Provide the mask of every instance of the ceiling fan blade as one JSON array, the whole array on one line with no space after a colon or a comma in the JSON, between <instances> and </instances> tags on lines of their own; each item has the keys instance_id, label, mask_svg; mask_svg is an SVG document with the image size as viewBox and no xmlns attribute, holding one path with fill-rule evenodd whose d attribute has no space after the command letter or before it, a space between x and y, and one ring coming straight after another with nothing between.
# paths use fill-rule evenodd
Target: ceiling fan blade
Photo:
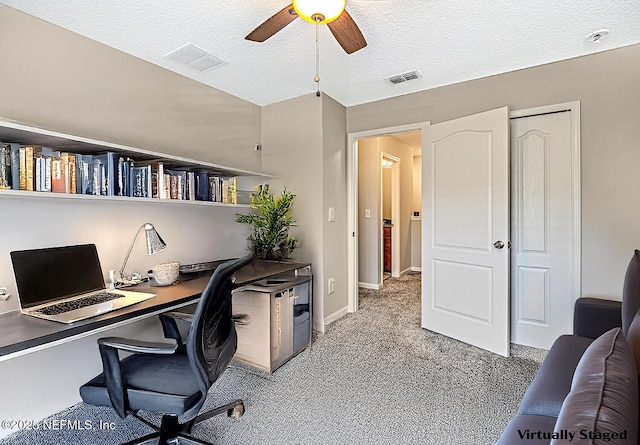
<instances>
[{"instance_id":1,"label":"ceiling fan blade","mask_svg":"<svg viewBox=\"0 0 640 445\"><path fill-rule=\"evenodd\" d=\"M359 50L365 47L367 43L362 33L355 22L345 9L337 20L326 24L342 48L349 54Z\"/></svg>"},{"instance_id":2,"label":"ceiling fan blade","mask_svg":"<svg viewBox=\"0 0 640 445\"><path fill-rule=\"evenodd\" d=\"M272 16L260 25L244 38L247 40L258 42L263 42L278 32L298 17L292 4L291 4Z\"/></svg>"}]
</instances>

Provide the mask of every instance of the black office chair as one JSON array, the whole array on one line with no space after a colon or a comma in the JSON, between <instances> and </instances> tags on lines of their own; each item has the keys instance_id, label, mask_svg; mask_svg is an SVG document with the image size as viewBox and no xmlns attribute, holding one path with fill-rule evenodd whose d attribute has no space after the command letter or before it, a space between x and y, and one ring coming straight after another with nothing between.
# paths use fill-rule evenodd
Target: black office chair
<instances>
[{"instance_id":1,"label":"black office chair","mask_svg":"<svg viewBox=\"0 0 640 445\"><path fill-rule=\"evenodd\" d=\"M237 339L231 306L231 293L235 282L234 273L253 259L251 255L220 265L215 271L205 289L193 315L186 342L182 342L176 322L171 313L160 316L165 336L174 341L170 343L159 343L133 340L115 337L98 339L104 372L81 387L80 396L88 404L112 407L122 419L130 414L157 431L127 444L157 443L208 444L189 435L195 424L225 412L230 416L239 417L244 413L244 403L238 400L197 415L206 399L208 389L225 371L237 347ZM164 414L159 428L136 414L140 410L154 411ZM133 352L129 357L119 360L118 350ZM178 419L179 414L187 421L181 424Z\"/></svg>"}]
</instances>

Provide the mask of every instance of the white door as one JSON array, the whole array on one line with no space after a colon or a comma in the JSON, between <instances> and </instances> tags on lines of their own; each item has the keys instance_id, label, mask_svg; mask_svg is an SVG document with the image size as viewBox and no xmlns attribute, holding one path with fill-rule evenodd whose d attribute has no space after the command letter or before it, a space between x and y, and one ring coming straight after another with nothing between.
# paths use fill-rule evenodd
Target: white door
<instances>
[{"instance_id":1,"label":"white door","mask_svg":"<svg viewBox=\"0 0 640 445\"><path fill-rule=\"evenodd\" d=\"M512 192L513 196L512 213L512 341L519 344L548 349L559 335L572 333L572 316L575 297L572 287L573 245L576 241L574 219L575 208L574 204L572 146L572 126L571 111L511 119Z\"/></svg>"},{"instance_id":2,"label":"white door","mask_svg":"<svg viewBox=\"0 0 640 445\"><path fill-rule=\"evenodd\" d=\"M509 125L508 107L433 125L423 135L423 213L422 324L425 328L505 356L509 355Z\"/></svg>"}]
</instances>

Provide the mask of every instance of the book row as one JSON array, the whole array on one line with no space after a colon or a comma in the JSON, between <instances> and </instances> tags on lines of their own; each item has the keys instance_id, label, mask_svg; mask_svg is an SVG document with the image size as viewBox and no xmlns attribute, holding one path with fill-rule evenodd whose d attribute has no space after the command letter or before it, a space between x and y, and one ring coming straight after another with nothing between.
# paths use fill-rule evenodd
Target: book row
<instances>
[{"instance_id":1,"label":"book row","mask_svg":"<svg viewBox=\"0 0 640 445\"><path fill-rule=\"evenodd\" d=\"M168 199L208 201L237 204L237 181L235 177L221 177L205 171L193 171L167 167L160 161L135 161L128 157L112 152L89 154L70 153L57 151L44 147L0 143L0 189L8 189L60 193Z\"/></svg>"}]
</instances>

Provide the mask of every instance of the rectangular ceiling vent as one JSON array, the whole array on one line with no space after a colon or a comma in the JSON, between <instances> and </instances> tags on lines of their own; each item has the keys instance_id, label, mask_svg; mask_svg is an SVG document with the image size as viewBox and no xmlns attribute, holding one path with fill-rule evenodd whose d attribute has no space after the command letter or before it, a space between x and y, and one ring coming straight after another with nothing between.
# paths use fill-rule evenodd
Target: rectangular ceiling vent
<instances>
[{"instance_id":1,"label":"rectangular ceiling vent","mask_svg":"<svg viewBox=\"0 0 640 445\"><path fill-rule=\"evenodd\" d=\"M392 76L385 79L390 83L395 85L401 83L416 79L422 77L420 73L416 69L408 72Z\"/></svg>"},{"instance_id":2,"label":"rectangular ceiling vent","mask_svg":"<svg viewBox=\"0 0 640 445\"><path fill-rule=\"evenodd\" d=\"M209 53L203 49L193 44L189 43L174 51L166 55L165 58L169 59L194 69L200 72L204 72L208 70L225 64L225 62Z\"/></svg>"}]
</instances>

